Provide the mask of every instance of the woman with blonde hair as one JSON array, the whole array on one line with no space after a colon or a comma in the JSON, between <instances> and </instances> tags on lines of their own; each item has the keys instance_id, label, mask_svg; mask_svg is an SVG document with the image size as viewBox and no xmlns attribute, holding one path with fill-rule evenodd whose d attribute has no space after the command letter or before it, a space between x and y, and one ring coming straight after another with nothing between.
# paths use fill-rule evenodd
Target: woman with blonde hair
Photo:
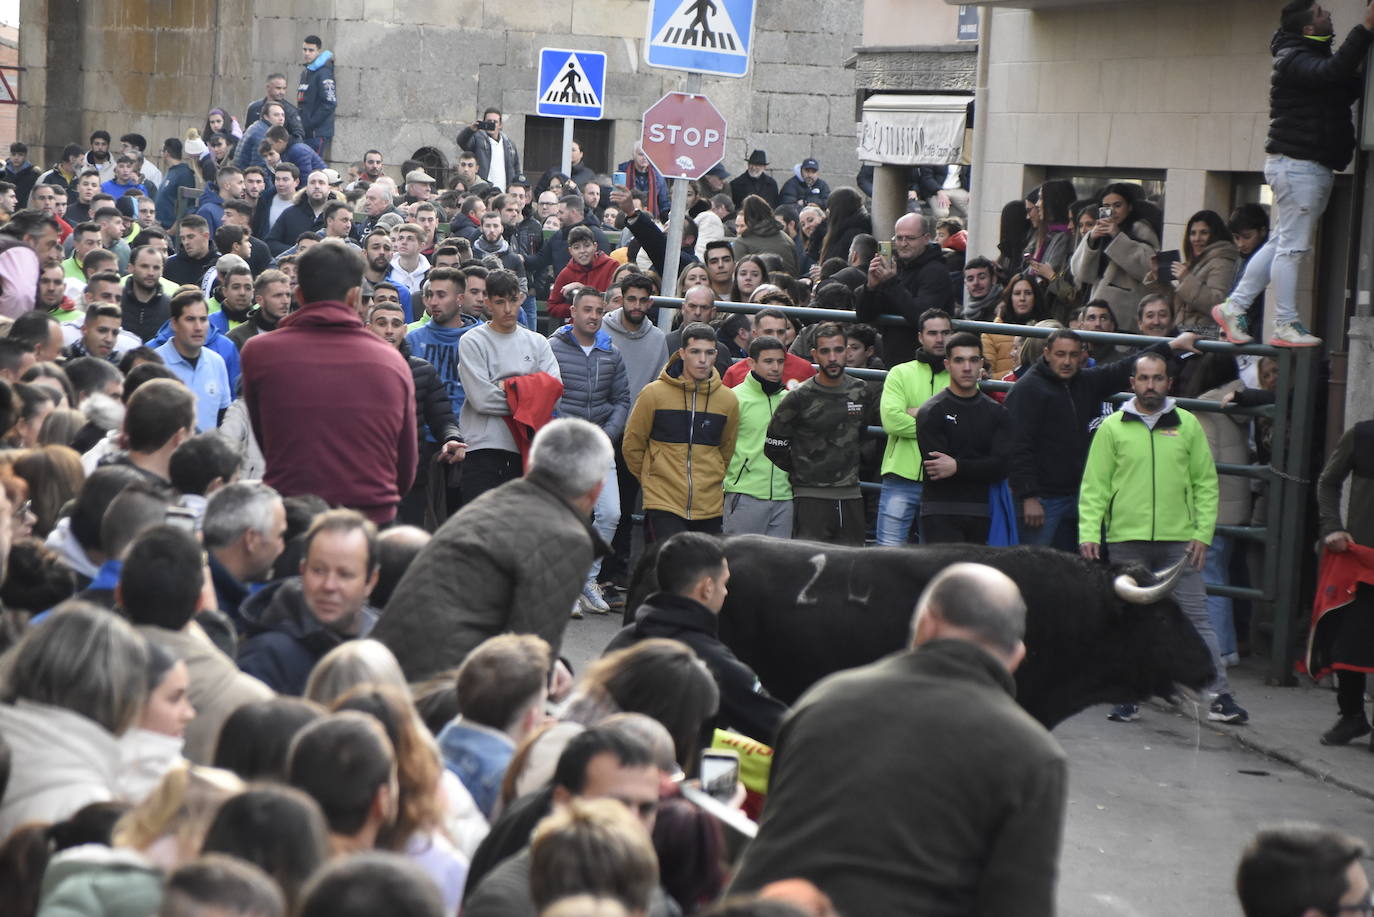
<instances>
[{"instance_id":1,"label":"woman with blonde hair","mask_svg":"<svg viewBox=\"0 0 1374 917\"><path fill-rule=\"evenodd\" d=\"M45 873L38 915L98 914L104 917L146 917L159 909L164 876L197 857L210 825L224 802L245 789L243 782L229 772L182 763L168 772L149 797L118 820L112 835L112 846L83 845L54 857Z\"/></svg>"},{"instance_id":2,"label":"woman with blonde hair","mask_svg":"<svg viewBox=\"0 0 1374 917\"><path fill-rule=\"evenodd\" d=\"M393 687L409 698L409 686L395 657L385 645L373 639L350 640L336 647L319 660L311 671L303 697L329 708L339 697L358 687L365 685Z\"/></svg>"}]
</instances>

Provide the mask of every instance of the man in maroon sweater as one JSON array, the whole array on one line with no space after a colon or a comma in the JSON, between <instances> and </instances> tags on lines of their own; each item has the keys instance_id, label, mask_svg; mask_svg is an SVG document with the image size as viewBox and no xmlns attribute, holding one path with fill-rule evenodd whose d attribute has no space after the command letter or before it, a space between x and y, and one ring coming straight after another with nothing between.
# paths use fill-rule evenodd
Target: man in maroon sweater
<instances>
[{"instance_id":1,"label":"man in maroon sweater","mask_svg":"<svg viewBox=\"0 0 1374 917\"><path fill-rule=\"evenodd\" d=\"M366 329L358 314L364 261L357 251L329 241L311 247L298 260L300 309L280 321L275 331L251 337L242 350L242 394L267 464L264 480L284 496L315 493L332 505L354 508L379 525L393 519L399 501L412 485L418 461L412 374L401 355Z\"/></svg>"}]
</instances>

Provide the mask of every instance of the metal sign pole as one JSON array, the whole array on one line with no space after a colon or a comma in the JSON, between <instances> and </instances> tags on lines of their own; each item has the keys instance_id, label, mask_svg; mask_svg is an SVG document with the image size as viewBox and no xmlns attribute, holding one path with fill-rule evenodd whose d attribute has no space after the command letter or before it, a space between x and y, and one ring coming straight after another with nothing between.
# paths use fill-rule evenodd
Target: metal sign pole
<instances>
[{"instance_id":1,"label":"metal sign pole","mask_svg":"<svg viewBox=\"0 0 1374 917\"><path fill-rule=\"evenodd\" d=\"M561 174L571 176L571 146L573 139L574 119L566 116L563 120L563 131L561 155Z\"/></svg>"},{"instance_id":2,"label":"metal sign pole","mask_svg":"<svg viewBox=\"0 0 1374 917\"><path fill-rule=\"evenodd\" d=\"M676 295L677 276L679 271L688 184L687 179L673 179L661 293L665 295ZM702 79L701 73L690 73L686 79L684 91L691 94L700 94ZM658 324L665 332L671 328L671 324L677 310L659 309Z\"/></svg>"}]
</instances>

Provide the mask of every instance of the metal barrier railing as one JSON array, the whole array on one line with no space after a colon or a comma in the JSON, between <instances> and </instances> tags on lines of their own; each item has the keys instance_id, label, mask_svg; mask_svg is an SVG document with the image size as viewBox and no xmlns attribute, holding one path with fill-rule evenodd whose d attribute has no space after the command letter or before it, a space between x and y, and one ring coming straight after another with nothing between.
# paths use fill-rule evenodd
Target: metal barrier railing
<instances>
[{"instance_id":1,"label":"metal barrier railing","mask_svg":"<svg viewBox=\"0 0 1374 917\"><path fill-rule=\"evenodd\" d=\"M1264 525L1217 525L1218 534L1260 543L1265 547L1261 583L1248 587L1207 585L1208 594L1268 603L1273 608L1273 628L1268 680L1270 684L1294 685L1293 665L1297 649L1294 637L1303 605L1300 594L1301 564L1313 483L1308 445L1313 434L1318 348L1279 348L1258 344L1237 345L1222 341L1197 340L1198 351L1274 358L1279 366L1275 404L1243 407L1196 399L1176 399L1188 411L1265 418L1273 422L1270 464L1264 465L1216 464L1218 473L1259 480L1265 485L1266 509ZM858 322L856 311L716 301L716 311L751 314L767 307L807 321ZM1028 337L1048 338L1054 329L952 319L953 330ZM1120 333L1076 331L1088 343L1104 343L1141 348L1173 339ZM855 368L846 371L859 378L882 379L888 374L883 370ZM911 325L904 317L882 314L874 323L880 326ZM980 387L989 391L1009 391L1015 383L987 380ZM677 309L683 302L681 298L655 296L655 305ZM1119 404L1134 396L1122 392L1109 400ZM877 436L887 436L881 427L869 428Z\"/></svg>"}]
</instances>

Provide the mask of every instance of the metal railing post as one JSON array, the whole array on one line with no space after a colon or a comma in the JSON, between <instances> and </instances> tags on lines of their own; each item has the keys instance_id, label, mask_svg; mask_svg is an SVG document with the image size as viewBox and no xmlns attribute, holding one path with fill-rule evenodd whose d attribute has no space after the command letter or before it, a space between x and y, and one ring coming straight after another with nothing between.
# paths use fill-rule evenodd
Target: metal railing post
<instances>
[{"instance_id":1,"label":"metal railing post","mask_svg":"<svg viewBox=\"0 0 1374 917\"><path fill-rule=\"evenodd\" d=\"M1273 618L1273 644L1271 648L1269 679L1271 684L1289 686L1297 683L1292 668L1298 650L1293 636L1301 628L1297 618L1303 608L1300 596L1303 553L1302 539L1306 536L1311 486L1309 460L1315 402L1316 352L1310 349L1284 351L1280 356L1279 400L1274 419L1275 454L1272 463L1277 473L1275 483L1277 512L1271 507L1270 516L1276 552L1272 554L1275 570ZM1278 448L1283 433L1281 457Z\"/></svg>"}]
</instances>

